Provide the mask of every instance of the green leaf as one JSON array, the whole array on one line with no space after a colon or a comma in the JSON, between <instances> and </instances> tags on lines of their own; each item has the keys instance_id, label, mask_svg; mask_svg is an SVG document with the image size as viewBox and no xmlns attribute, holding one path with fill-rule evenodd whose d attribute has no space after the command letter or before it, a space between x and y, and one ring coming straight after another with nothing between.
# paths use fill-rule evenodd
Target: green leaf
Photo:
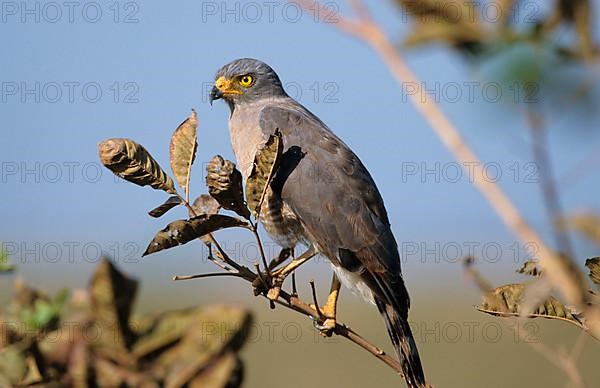
<instances>
[{"instance_id":1,"label":"green leaf","mask_svg":"<svg viewBox=\"0 0 600 388\"><path fill-rule=\"evenodd\" d=\"M170 147L170 162L175 178L186 194L186 197L189 196L189 187L191 168L195 159L197 148L197 124L198 126L196 111L192 109L191 115L182 123L178 127L174 132L171 138Z\"/></svg>"},{"instance_id":2,"label":"green leaf","mask_svg":"<svg viewBox=\"0 0 600 388\"><path fill-rule=\"evenodd\" d=\"M211 159L207 165L206 185L211 196L215 198L220 205L225 209L234 211L239 215L247 219L250 217L250 212L243 198L242 177L241 173L236 168L235 164L228 160L224 160L220 155L216 155Z\"/></svg>"},{"instance_id":3,"label":"green leaf","mask_svg":"<svg viewBox=\"0 0 600 388\"><path fill-rule=\"evenodd\" d=\"M281 135L278 131L273 135L271 135L263 147L256 152L252 171L246 182L246 201L250 209L257 219L259 217L262 204L272 178L280 160L283 149L283 143L281 140Z\"/></svg>"},{"instance_id":4,"label":"green leaf","mask_svg":"<svg viewBox=\"0 0 600 388\"><path fill-rule=\"evenodd\" d=\"M205 214L186 220L178 220L168 224L165 228L158 232L148 246L142 256L144 256L177 246L185 244L195 239L218 230L234 227L248 227L247 223L237 218L218 214L210 215Z\"/></svg>"},{"instance_id":5,"label":"green leaf","mask_svg":"<svg viewBox=\"0 0 600 388\"><path fill-rule=\"evenodd\" d=\"M515 272L530 276L536 277L540 276L542 272L540 268L538 268L537 263L537 261L531 260L524 262L523 266L517 270Z\"/></svg>"},{"instance_id":6,"label":"green leaf","mask_svg":"<svg viewBox=\"0 0 600 388\"><path fill-rule=\"evenodd\" d=\"M131 140L122 138L114 138L103 141L99 145L99 156L102 163L115 174L121 178L140 186L144 186L148 185L155 189L160 189L172 194L176 194L176 192L173 181L153 158L146 149L139 144Z\"/></svg>"},{"instance_id":7,"label":"green leaf","mask_svg":"<svg viewBox=\"0 0 600 388\"><path fill-rule=\"evenodd\" d=\"M16 268L11 262L8 256L4 250L0 249L0 274L3 273L10 273L14 272Z\"/></svg>"},{"instance_id":8,"label":"green leaf","mask_svg":"<svg viewBox=\"0 0 600 388\"><path fill-rule=\"evenodd\" d=\"M148 213L151 217L158 218L165 214L167 212L171 209L182 203L180 197L176 196L170 196L164 203L155 208L149 212Z\"/></svg>"},{"instance_id":9,"label":"green leaf","mask_svg":"<svg viewBox=\"0 0 600 388\"><path fill-rule=\"evenodd\" d=\"M590 271L589 276L594 283L596 284L600 284L600 257L593 257L595 258L590 258L586 260L585 265Z\"/></svg>"}]
</instances>

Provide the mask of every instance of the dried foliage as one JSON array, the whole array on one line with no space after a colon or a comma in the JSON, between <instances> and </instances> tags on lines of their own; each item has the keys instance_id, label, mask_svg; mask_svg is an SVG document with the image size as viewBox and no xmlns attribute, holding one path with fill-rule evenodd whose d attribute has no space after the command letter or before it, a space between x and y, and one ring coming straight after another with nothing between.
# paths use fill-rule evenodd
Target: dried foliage
<instances>
[{"instance_id":1,"label":"dried foliage","mask_svg":"<svg viewBox=\"0 0 600 388\"><path fill-rule=\"evenodd\" d=\"M208 194L203 194L195 199L189 210L190 217L202 215L213 215L219 213L221 207L214 197ZM207 246L211 247L212 240L210 236L205 236L199 237Z\"/></svg>"},{"instance_id":2,"label":"dried foliage","mask_svg":"<svg viewBox=\"0 0 600 388\"><path fill-rule=\"evenodd\" d=\"M243 197L242 180L242 175L236 167L234 163L228 160L224 160L220 155L216 155L211 159L207 165L206 185L211 196L213 196L224 209L231 210L249 220L250 214Z\"/></svg>"},{"instance_id":3,"label":"dried foliage","mask_svg":"<svg viewBox=\"0 0 600 388\"><path fill-rule=\"evenodd\" d=\"M476 57L500 47L523 41L539 44L549 43L557 53L566 58L588 61L598 54L594 44L592 32L592 12L589 0L572 1L568 0L557 1L550 13L528 13L524 16L518 13L528 8L520 8L518 2L511 0L502 0L494 3L494 17L489 16L485 3L469 3L453 0L441 2L437 0L395 0L403 15L409 15L413 24L410 33L404 42L406 46L415 46L428 44L445 43L465 54ZM574 26L577 42L556 42L553 35L557 28Z\"/></svg>"},{"instance_id":4,"label":"dried foliage","mask_svg":"<svg viewBox=\"0 0 600 388\"><path fill-rule=\"evenodd\" d=\"M276 131L275 135L271 135L263 147L257 151L254 159L253 168L247 180L246 187L246 201L253 214L258 218L260 214L260 210L274 172L278 166L283 150L283 144L280 133Z\"/></svg>"},{"instance_id":5,"label":"dried foliage","mask_svg":"<svg viewBox=\"0 0 600 388\"><path fill-rule=\"evenodd\" d=\"M148 213L151 217L158 218L162 216L167 212L178 205L182 204L182 199L178 196L171 196L162 204L152 210Z\"/></svg>"},{"instance_id":6,"label":"dried foliage","mask_svg":"<svg viewBox=\"0 0 600 388\"><path fill-rule=\"evenodd\" d=\"M242 365L237 353L245 341L252 316L245 310L229 306L215 306L182 310L136 317L130 316L137 283L117 270L109 260L103 260L99 265L87 290L73 290L69 298L66 290L59 293L53 298L20 282L15 285L15 296L5 312L0 313L0 321L7 330L0 340L0 387L15 386L74 387L100 386L110 387L125 386L147 387L212 386L240 387L242 378Z\"/></svg>"},{"instance_id":7,"label":"dried foliage","mask_svg":"<svg viewBox=\"0 0 600 388\"><path fill-rule=\"evenodd\" d=\"M468 257L463 260L467 273L479 287L482 293L482 305L474 307L479 311L491 315L508 318L519 317L537 318L538 317L568 322L578 327L600 341L593 330L589 326L584 314L566 305L553 296L545 294L544 276L535 265L536 261L528 261L516 272L539 278L529 284L509 284L492 289L485 278L479 272L473 268L474 258Z\"/></svg>"},{"instance_id":8,"label":"dried foliage","mask_svg":"<svg viewBox=\"0 0 600 388\"><path fill-rule=\"evenodd\" d=\"M522 267L516 270L517 273L519 273L530 276L537 277L541 276L542 272L538 265L537 261L531 260L524 262L524 263Z\"/></svg>"},{"instance_id":9,"label":"dried foliage","mask_svg":"<svg viewBox=\"0 0 600 388\"><path fill-rule=\"evenodd\" d=\"M152 157L145 148L130 139L114 138L103 141L99 145L99 157L104 166L111 170L116 175L128 181L141 186L149 185L155 189L159 189L174 194L175 190L173 181Z\"/></svg>"},{"instance_id":10,"label":"dried foliage","mask_svg":"<svg viewBox=\"0 0 600 388\"><path fill-rule=\"evenodd\" d=\"M183 189L186 194L186 198L189 198L189 186L191 170L196 155L197 147L197 117L194 109L191 114L175 131L172 136L170 146L170 162L173 173L178 183Z\"/></svg>"},{"instance_id":11,"label":"dried foliage","mask_svg":"<svg viewBox=\"0 0 600 388\"><path fill-rule=\"evenodd\" d=\"M228 216L216 214L211 215L203 214L188 220L178 220L170 223L163 229L157 233L143 254L143 256L158 252L162 250L185 244L195 239L212 233L218 230L235 227L248 227L247 223L239 219Z\"/></svg>"},{"instance_id":12,"label":"dried foliage","mask_svg":"<svg viewBox=\"0 0 600 388\"><path fill-rule=\"evenodd\" d=\"M404 11L404 14L412 15L414 24L410 34L405 40L405 45L410 47L442 41L458 48L471 51L476 49L476 47L484 38L485 31L482 27L479 19L474 17L457 17L452 13L448 12L448 6L442 6L440 2L435 0L396 0L397 5ZM457 2L450 2L457 15L468 15L473 12L468 3L455 1Z\"/></svg>"},{"instance_id":13,"label":"dried foliage","mask_svg":"<svg viewBox=\"0 0 600 388\"><path fill-rule=\"evenodd\" d=\"M600 257L595 257L586 260L585 265L590 271L589 276L592 281L596 284L600 284Z\"/></svg>"},{"instance_id":14,"label":"dried foliage","mask_svg":"<svg viewBox=\"0 0 600 388\"><path fill-rule=\"evenodd\" d=\"M509 284L494 289L483 295L483 300L482 305L477 308L481 311L494 315L519 315L521 312L521 305L524 300L526 291L526 285L522 284ZM530 317L542 317L550 319L562 319L571 321L577 325L581 325L581 321L576 317L577 315L558 301L558 300L551 296L531 311Z\"/></svg>"},{"instance_id":15,"label":"dried foliage","mask_svg":"<svg viewBox=\"0 0 600 388\"><path fill-rule=\"evenodd\" d=\"M190 214L190 216L206 214L209 215L217 214L220 210L221 206L213 196L205 194L202 194L193 201L192 208L194 214Z\"/></svg>"}]
</instances>

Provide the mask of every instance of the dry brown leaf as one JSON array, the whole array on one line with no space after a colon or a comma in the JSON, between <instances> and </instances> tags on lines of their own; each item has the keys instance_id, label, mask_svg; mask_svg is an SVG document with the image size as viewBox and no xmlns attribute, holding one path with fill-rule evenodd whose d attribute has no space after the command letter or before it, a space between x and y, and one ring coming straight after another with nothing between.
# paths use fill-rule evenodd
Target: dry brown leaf
<instances>
[{"instance_id":1,"label":"dry brown leaf","mask_svg":"<svg viewBox=\"0 0 600 388\"><path fill-rule=\"evenodd\" d=\"M199 216L197 215L205 214L209 215L216 214L220 211L221 206L215 198L210 195L206 194L202 194L197 198L191 206L194 212L190 211L190 217ZM201 239L208 247L212 241L209 236L202 236Z\"/></svg>"},{"instance_id":2,"label":"dry brown leaf","mask_svg":"<svg viewBox=\"0 0 600 388\"><path fill-rule=\"evenodd\" d=\"M589 276L594 283L596 284L600 284L600 257L593 257L595 258L590 258L586 260L585 265L590 271Z\"/></svg>"},{"instance_id":3,"label":"dry brown leaf","mask_svg":"<svg viewBox=\"0 0 600 388\"><path fill-rule=\"evenodd\" d=\"M210 195L203 194L196 198L191 206L195 213L196 214L190 214L191 217L203 214L209 214L207 215L217 214L221 207L219 203L215 198Z\"/></svg>"},{"instance_id":4,"label":"dry brown leaf","mask_svg":"<svg viewBox=\"0 0 600 388\"><path fill-rule=\"evenodd\" d=\"M182 203L180 197L176 196L170 196L165 202L152 210L148 213L151 217L158 218L160 217L173 208Z\"/></svg>"},{"instance_id":5,"label":"dry brown leaf","mask_svg":"<svg viewBox=\"0 0 600 388\"><path fill-rule=\"evenodd\" d=\"M526 285L522 284L509 284L494 289L483 295L483 300L482 304L478 309L483 312L493 315L502 316L516 316L520 314L521 310L521 304L524 300ZM557 319L566 320L581 327L581 322L575 314L556 299L550 295L545 301L532 311L530 317L541 317L551 319Z\"/></svg>"},{"instance_id":6,"label":"dry brown leaf","mask_svg":"<svg viewBox=\"0 0 600 388\"><path fill-rule=\"evenodd\" d=\"M220 155L215 155L209 162L206 167L207 173L206 178L206 182L210 195L214 197L223 208L234 211L241 216L247 219L250 217L250 212L244 201L242 183L242 175L236 167L234 163L228 160L224 160Z\"/></svg>"},{"instance_id":7,"label":"dry brown leaf","mask_svg":"<svg viewBox=\"0 0 600 388\"><path fill-rule=\"evenodd\" d=\"M128 181L141 186L149 185L155 189L160 189L172 194L177 194L172 180L143 146L131 140L122 138L114 138L103 141L99 145L99 157L104 166L111 170L116 175Z\"/></svg>"},{"instance_id":8,"label":"dry brown leaf","mask_svg":"<svg viewBox=\"0 0 600 388\"><path fill-rule=\"evenodd\" d=\"M99 338L102 344L109 348L125 349L133 342L134 336L129 326L129 319L133 302L137 288L137 281L126 276L122 273L107 259L103 259L97 268L91 280L90 287L91 305L96 324L103 333L111 333L111 335L103 335Z\"/></svg>"},{"instance_id":9,"label":"dry brown leaf","mask_svg":"<svg viewBox=\"0 0 600 388\"><path fill-rule=\"evenodd\" d=\"M283 150L283 143L281 140L281 135L278 131L273 135L271 135L263 147L256 152L252 171L246 182L246 201L251 212L258 218L263 201L275 171L277 169Z\"/></svg>"},{"instance_id":10,"label":"dry brown leaf","mask_svg":"<svg viewBox=\"0 0 600 388\"><path fill-rule=\"evenodd\" d=\"M251 316L246 310L231 306L211 306L195 315L188 329L186 334L177 347L161 354L155 365L159 368L164 367L166 372L165 381L167 387L178 387L183 386L199 375L203 374L208 366L213 364L216 359L225 352L237 350L243 344L247 337L252 320ZM199 326L203 330L198 330Z\"/></svg>"},{"instance_id":11,"label":"dry brown leaf","mask_svg":"<svg viewBox=\"0 0 600 388\"><path fill-rule=\"evenodd\" d=\"M191 115L182 123L178 127L174 132L171 138L170 147L170 164L176 180L183 189L187 198L189 195L189 185L191 170L196 155L197 147L197 124L198 126L196 111L192 109Z\"/></svg>"},{"instance_id":12,"label":"dry brown leaf","mask_svg":"<svg viewBox=\"0 0 600 388\"><path fill-rule=\"evenodd\" d=\"M529 261L524 262L523 266L517 270L515 272L530 276L537 277L541 276L542 272L540 268L537 265L537 261L531 260L527 260Z\"/></svg>"},{"instance_id":13,"label":"dry brown leaf","mask_svg":"<svg viewBox=\"0 0 600 388\"><path fill-rule=\"evenodd\" d=\"M186 220L178 220L169 224L163 229L157 233L146 249L142 256L145 256L166 249L185 244L192 240L225 228L238 227L246 227L249 225L240 219L223 215L215 214L213 215L202 215Z\"/></svg>"}]
</instances>

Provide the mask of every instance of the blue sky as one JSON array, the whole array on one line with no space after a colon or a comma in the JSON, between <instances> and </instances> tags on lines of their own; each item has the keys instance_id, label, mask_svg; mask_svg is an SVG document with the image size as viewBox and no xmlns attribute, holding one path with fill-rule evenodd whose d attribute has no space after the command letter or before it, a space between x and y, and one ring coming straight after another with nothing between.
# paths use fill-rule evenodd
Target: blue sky
<instances>
[{"instance_id":1,"label":"blue sky","mask_svg":"<svg viewBox=\"0 0 600 388\"><path fill-rule=\"evenodd\" d=\"M273 6L271 15L263 2L256 3L261 14L241 3L228 3L229 14L222 8L224 3L184 1L169 3L151 2L78 5L69 21L69 10L63 7L60 12L32 2L23 3L33 11L3 7L0 34L2 98L0 106L2 157L0 239L13 251L22 276L46 286L85 284L99 251L112 255L130 272L141 278L168 283L171 274L212 270L209 264L197 264L198 247L184 247L141 260L140 256L151 237L170 220L186 215L181 209L155 221L145 213L165 199L164 193L116 181L109 171L98 167L97 143L108 137L129 137L141 143L168 170L168 142L174 128L195 108L200 119L198 159L192 180L192 193L203 193L202 163L217 153L233 159L227 128L228 111L224 104L208 105L207 94L215 72L222 65L238 57L256 57L268 63L278 72L288 91L314 112L356 151L373 175L383 195L395 233L405 257L405 271L415 284L428 277L455 282L461 267L453 262L458 247L463 255L474 245L474 253L488 257L494 274L508 274L526 257L525 248L504 226L469 181L465 171L457 178L457 166L384 66L368 47L328 25L316 23L306 12L298 18L296 8ZM490 103L485 72L475 69L442 45L403 51L408 63L425 84L417 86L441 95L442 108L489 167L492 178L500 171L499 182L532 224L549 237L548 222L535 180L523 108L512 103L511 90L503 89L504 99ZM565 105L549 111L548 121L554 166L559 176L599 145L598 111ZM598 209L598 172L593 172L563 190L562 197L566 210ZM398 43L408 31L399 14L387 1L371 5L376 18ZM225 232L222 238L227 244L250 241L244 234ZM576 238L580 260L596 252L585 241ZM465 82L475 82L473 100L467 99ZM330 270L316 264L311 269L317 276ZM452 87L458 85L463 96L455 99ZM483 249L502 249L499 256ZM566 83L574 80L565 72ZM590 92L597 96L597 86ZM443 257L439 264L433 257Z\"/></svg>"}]
</instances>

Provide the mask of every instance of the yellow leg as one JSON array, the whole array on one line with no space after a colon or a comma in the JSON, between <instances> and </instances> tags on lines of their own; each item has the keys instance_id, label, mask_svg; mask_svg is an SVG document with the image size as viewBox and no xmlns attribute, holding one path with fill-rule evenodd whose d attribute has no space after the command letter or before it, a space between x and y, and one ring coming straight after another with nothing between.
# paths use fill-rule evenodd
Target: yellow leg
<instances>
[{"instance_id":1,"label":"yellow leg","mask_svg":"<svg viewBox=\"0 0 600 388\"><path fill-rule=\"evenodd\" d=\"M335 328L336 324L337 305L341 284L334 272L332 280L330 291L325 305L319 309L322 315L325 319L322 325L319 325L318 328L324 336L330 336ZM316 306L312 305L310 306L316 309Z\"/></svg>"},{"instance_id":2,"label":"yellow leg","mask_svg":"<svg viewBox=\"0 0 600 388\"><path fill-rule=\"evenodd\" d=\"M282 268L272 273L275 278L285 279L290 273L294 271L300 266L316 255L317 251L314 247L310 247L309 249L297 258L293 259L289 264Z\"/></svg>"},{"instance_id":3,"label":"yellow leg","mask_svg":"<svg viewBox=\"0 0 600 388\"><path fill-rule=\"evenodd\" d=\"M281 287L286 277L293 272L299 267L317 254L317 250L312 245L309 249L297 258L293 259L290 263L283 267L272 273L273 277L273 287L268 291L267 296L270 300L274 300L278 299L280 293Z\"/></svg>"},{"instance_id":4,"label":"yellow leg","mask_svg":"<svg viewBox=\"0 0 600 388\"><path fill-rule=\"evenodd\" d=\"M280 252L277 258L273 259L269 264L269 268L271 271L281 264L286 260L291 257L293 258L293 256L294 248L283 248Z\"/></svg>"}]
</instances>

